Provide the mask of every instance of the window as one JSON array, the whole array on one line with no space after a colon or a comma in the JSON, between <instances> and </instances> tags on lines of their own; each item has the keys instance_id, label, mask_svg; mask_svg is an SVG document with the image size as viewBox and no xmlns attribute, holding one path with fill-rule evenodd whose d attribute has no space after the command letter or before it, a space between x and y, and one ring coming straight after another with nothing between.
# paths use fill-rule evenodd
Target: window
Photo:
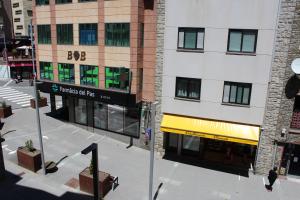
<instances>
[{"instance_id":1,"label":"window","mask_svg":"<svg viewBox=\"0 0 300 200\"><path fill-rule=\"evenodd\" d=\"M73 44L73 24L57 24L57 44Z\"/></svg>"},{"instance_id":2,"label":"window","mask_svg":"<svg viewBox=\"0 0 300 200\"><path fill-rule=\"evenodd\" d=\"M22 14L22 10L16 10L15 13L17 15Z\"/></svg>"},{"instance_id":3,"label":"window","mask_svg":"<svg viewBox=\"0 0 300 200\"><path fill-rule=\"evenodd\" d=\"M75 100L75 122L81 124L87 124L87 101L85 99L81 99L77 98Z\"/></svg>"},{"instance_id":4,"label":"window","mask_svg":"<svg viewBox=\"0 0 300 200\"><path fill-rule=\"evenodd\" d=\"M80 65L80 84L83 85L88 85L98 87L99 83L98 75L99 73L98 66L84 65Z\"/></svg>"},{"instance_id":5,"label":"window","mask_svg":"<svg viewBox=\"0 0 300 200\"><path fill-rule=\"evenodd\" d=\"M204 48L204 29L202 28L179 28L178 31L178 49L182 49L199 50L203 50Z\"/></svg>"},{"instance_id":6,"label":"window","mask_svg":"<svg viewBox=\"0 0 300 200\"><path fill-rule=\"evenodd\" d=\"M27 10L27 13L30 18L31 16L32 18L33 14L32 10Z\"/></svg>"},{"instance_id":7,"label":"window","mask_svg":"<svg viewBox=\"0 0 300 200\"><path fill-rule=\"evenodd\" d=\"M49 5L49 0L36 0L36 5Z\"/></svg>"},{"instance_id":8,"label":"window","mask_svg":"<svg viewBox=\"0 0 300 200\"><path fill-rule=\"evenodd\" d=\"M18 36L22 35L22 33L16 32L15 35Z\"/></svg>"},{"instance_id":9,"label":"window","mask_svg":"<svg viewBox=\"0 0 300 200\"><path fill-rule=\"evenodd\" d=\"M40 79L54 80L53 79L53 64L49 62L40 62Z\"/></svg>"},{"instance_id":10,"label":"window","mask_svg":"<svg viewBox=\"0 0 300 200\"><path fill-rule=\"evenodd\" d=\"M50 25L37 25L38 37L38 43L41 44L51 44L51 30Z\"/></svg>"},{"instance_id":11,"label":"window","mask_svg":"<svg viewBox=\"0 0 300 200\"><path fill-rule=\"evenodd\" d=\"M56 4L61 4L68 3L72 3L72 0L56 0L56 2L55 0Z\"/></svg>"},{"instance_id":12,"label":"window","mask_svg":"<svg viewBox=\"0 0 300 200\"><path fill-rule=\"evenodd\" d=\"M129 69L127 68L105 67L105 88L108 89L114 89L129 90Z\"/></svg>"},{"instance_id":13,"label":"window","mask_svg":"<svg viewBox=\"0 0 300 200\"><path fill-rule=\"evenodd\" d=\"M154 0L144 0L144 9L148 9L153 10L154 6Z\"/></svg>"},{"instance_id":14,"label":"window","mask_svg":"<svg viewBox=\"0 0 300 200\"><path fill-rule=\"evenodd\" d=\"M105 26L105 45L108 46L114 46L129 47L130 45L130 24L128 23L106 23Z\"/></svg>"},{"instance_id":15,"label":"window","mask_svg":"<svg viewBox=\"0 0 300 200\"><path fill-rule=\"evenodd\" d=\"M20 22L20 18L14 18L14 22Z\"/></svg>"},{"instance_id":16,"label":"window","mask_svg":"<svg viewBox=\"0 0 300 200\"><path fill-rule=\"evenodd\" d=\"M250 104L250 100L251 92L252 85L248 83L244 83L228 82L224 82L223 99L223 103L230 103L235 104L248 105Z\"/></svg>"},{"instance_id":17,"label":"window","mask_svg":"<svg viewBox=\"0 0 300 200\"><path fill-rule=\"evenodd\" d=\"M89 2L96 1L98 0L78 0L78 2Z\"/></svg>"},{"instance_id":18,"label":"window","mask_svg":"<svg viewBox=\"0 0 300 200\"><path fill-rule=\"evenodd\" d=\"M258 31L256 30L239 30L231 29L229 30L228 43L228 47L227 51L230 52L253 53L255 53L256 49L257 35Z\"/></svg>"},{"instance_id":19,"label":"window","mask_svg":"<svg viewBox=\"0 0 300 200\"><path fill-rule=\"evenodd\" d=\"M15 8L19 7L19 3L13 3L13 8Z\"/></svg>"},{"instance_id":20,"label":"window","mask_svg":"<svg viewBox=\"0 0 300 200\"><path fill-rule=\"evenodd\" d=\"M23 29L23 26L22 25L18 25L17 28L17 30L19 30Z\"/></svg>"},{"instance_id":21,"label":"window","mask_svg":"<svg viewBox=\"0 0 300 200\"><path fill-rule=\"evenodd\" d=\"M79 24L79 44L82 45L97 45L98 41L97 43L98 36L97 32L98 30L96 22L95 24Z\"/></svg>"},{"instance_id":22,"label":"window","mask_svg":"<svg viewBox=\"0 0 300 200\"><path fill-rule=\"evenodd\" d=\"M176 97L192 99L196 99L200 100L201 81L201 79L185 78L180 77L176 77L176 90L175 95Z\"/></svg>"},{"instance_id":23,"label":"window","mask_svg":"<svg viewBox=\"0 0 300 200\"><path fill-rule=\"evenodd\" d=\"M73 84L75 83L74 76L74 64L68 64L62 63L58 63L59 80L60 82L73 83Z\"/></svg>"}]
</instances>

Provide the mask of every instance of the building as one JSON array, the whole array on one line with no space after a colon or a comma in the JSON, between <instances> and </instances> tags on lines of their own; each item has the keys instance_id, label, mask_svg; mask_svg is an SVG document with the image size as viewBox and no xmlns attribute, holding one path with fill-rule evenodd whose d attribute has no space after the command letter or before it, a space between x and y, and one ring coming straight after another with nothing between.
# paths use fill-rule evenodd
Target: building
<instances>
[{"instance_id":1,"label":"building","mask_svg":"<svg viewBox=\"0 0 300 200\"><path fill-rule=\"evenodd\" d=\"M112 131L111 136L127 136L135 138L134 142L143 145L144 137L141 137L141 122L144 122L140 111L156 99L155 91L156 37L156 0L149 1L137 0L117 0L113 1L97 0L36 0L33 9L33 23L35 28L37 73L38 79L42 82L38 88L43 92L50 93L51 109L52 113L62 114L65 119L94 131L101 129ZM60 95L63 107L57 111L55 101Z\"/></svg>"},{"instance_id":2,"label":"building","mask_svg":"<svg viewBox=\"0 0 300 200\"><path fill-rule=\"evenodd\" d=\"M10 0L0 0L0 29L1 33L3 30L5 33L6 40L8 41L13 38L13 33L12 16L12 12ZM3 42L1 38L1 42L0 51L2 48ZM1 37L2 39L2 36Z\"/></svg>"},{"instance_id":3,"label":"building","mask_svg":"<svg viewBox=\"0 0 300 200\"><path fill-rule=\"evenodd\" d=\"M279 0L225 1L203 0L177 1L165 0L165 16L161 16L165 23L163 59L162 90L162 119L161 126L165 155L172 157L197 161L215 162L244 169L254 168L261 127L263 126L268 92L268 85L271 69L272 57L278 10Z\"/></svg>"},{"instance_id":4,"label":"building","mask_svg":"<svg viewBox=\"0 0 300 200\"><path fill-rule=\"evenodd\" d=\"M27 36L28 38L30 35L30 25L32 17L32 5L33 1L31 0L11 0L12 13L13 17L14 31L15 37Z\"/></svg>"},{"instance_id":5,"label":"building","mask_svg":"<svg viewBox=\"0 0 300 200\"><path fill-rule=\"evenodd\" d=\"M266 174L273 166L277 166L281 175L289 175L300 176L300 145L300 135L300 117L299 113L300 105L300 95L299 91L300 87L300 83L299 79L291 69L291 65L293 60L300 57L300 49L299 51L300 41L299 33L300 31L300 18L299 14L300 10L300 1L296 0L290 1L282 0L279 8L277 29L275 37L275 46L273 54L272 67L270 76L270 80L264 120L262 128L263 130L260 138L258 155L257 156L256 171L262 174Z\"/></svg>"}]
</instances>

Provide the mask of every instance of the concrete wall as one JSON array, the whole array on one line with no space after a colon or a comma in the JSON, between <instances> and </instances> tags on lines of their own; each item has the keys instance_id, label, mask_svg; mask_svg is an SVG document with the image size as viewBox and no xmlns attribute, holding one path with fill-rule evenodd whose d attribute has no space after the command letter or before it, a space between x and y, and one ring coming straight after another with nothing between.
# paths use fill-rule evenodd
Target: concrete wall
<instances>
[{"instance_id":1,"label":"concrete wall","mask_svg":"<svg viewBox=\"0 0 300 200\"><path fill-rule=\"evenodd\" d=\"M215 0L202 0L178 1L166 0L166 27L165 29L163 82L162 95L162 112L168 113L229 121L258 125L262 125L265 106L265 100L267 96L267 90L272 56L273 40L277 10L278 0L230 0L222 2ZM257 47L255 56L243 55L226 55L228 38L228 29L258 29ZM204 53L184 52L177 52L177 43L178 27L196 27L205 28ZM222 105L223 87L225 81L252 83L252 90L250 104L249 106L234 106ZM176 77L202 78L200 101L187 101L175 99L175 87Z\"/></svg>"}]
</instances>

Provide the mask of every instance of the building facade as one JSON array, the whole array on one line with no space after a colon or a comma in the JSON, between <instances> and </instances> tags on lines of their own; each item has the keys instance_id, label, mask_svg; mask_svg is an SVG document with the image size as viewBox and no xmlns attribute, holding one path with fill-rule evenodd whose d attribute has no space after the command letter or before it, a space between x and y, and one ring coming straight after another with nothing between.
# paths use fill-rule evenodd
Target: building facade
<instances>
[{"instance_id":1,"label":"building facade","mask_svg":"<svg viewBox=\"0 0 300 200\"><path fill-rule=\"evenodd\" d=\"M13 36L13 29L12 16L12 12L10 0L0 0L0 29L1 33L3 30L5 34L6 40L10 40ZM3 44L3 41L1 41L1 48ZM2 35L2 33L0 34ZM0 37L2 38L2 36Z\"/></svg>"},{"instance_id":2,"label":"building facade","mask_svg":"<svg viewBox=\"0 0 300 200\"><path fill-rule=\"evenodd\" d=\"M162 118L161 129L164 139L164 147L166 155L183 158L193 159L199 161L217 162L243 168L251 168L255 165L257 146L264 117L272 59L272 52L276 28L279 0L230 1L222 2L214 0L201 0L179 1L165 0L165 11L164 60L162 82Z\"/></svg>"},{"instance_id":3,"label":"building facade","mask_svg":"<svg viewBox=\"0 0 300 200\"><path fill-rule=\"evenodd\" d=\"M55 102L57 95L62 97L63 106L60 110L68 121L79 124L94 130L99 129L110 130L112 134L128 136L135 138L138 144L141 138L141 122L145 112L141 112L142 108L146 108L149 103L155 101L155 80L156 40L156 1L128 0L105 1L101 0L36 0L33 9L33 21L35 30L36 46L36 58L38 79L43 83L38 85L41 91L50 93L51 107L52 112L57 112Z\"/></svg>"},{"instance_id":4,"label":"building facade","mask_svg":"<svg viewBox=\"0 0 300 200\"><path fill-rule=\"evenodd\" d=\"M30 37L30 25L33 14L32 13L32 7L33 1L31 0L11 0L11 4L13 19L14 29L14 33L15 37L26 36Z\"/></svg>"}]
</instances>

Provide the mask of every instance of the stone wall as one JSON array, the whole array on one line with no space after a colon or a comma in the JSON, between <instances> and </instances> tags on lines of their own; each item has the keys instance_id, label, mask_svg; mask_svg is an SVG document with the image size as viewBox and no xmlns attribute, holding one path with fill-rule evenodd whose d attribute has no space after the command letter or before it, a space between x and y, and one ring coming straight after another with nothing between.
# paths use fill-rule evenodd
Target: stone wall
<instances>
[{"instance_id":1,"label":"stone wall","mask_svg":"<svg viewBox=\"0 0 300 200\"><path fill-rule=\"evenodd\" d=\"M281 2L275 41L275 48L273 54L271 74L268 91L268 97L266 101L266 107L263 125L264 132L263 130L260 137L259 146L256 163L256 173L265 174L273 167L273 163L278 164L278 160L281 156L276 154L275 141L284 142L289 142L291 138L290 134L285 134L282 138L281 133L284 127L288 133L290 125L293 109L294 99L287 99L285 95L285 86L288 80L293 74L290 68L291 62L297 57L299 57L300 35L300 17L299 13L300 9L300 0L282 0Z\"/></svg>"},{"instance_id":2,"label":"stone wall","mask_svg":"<svg viewBox=\"0 0 300 200\"><path fill-rule=\"evenodd\" d=\"M157 8L157 40L156 61L156 66L155 87L155 92L156 102L158 102L157 106L156 107L156 115L155 124L156 138L155 147L156 149L161 155L164 154L163 143L163 134L160 130L160 125L162 118L161 106L162 98L162 75L163 71L164 43L165 20L165 0L157 0L157 4L156 2Z\"/></svg>"}]
</instances>

